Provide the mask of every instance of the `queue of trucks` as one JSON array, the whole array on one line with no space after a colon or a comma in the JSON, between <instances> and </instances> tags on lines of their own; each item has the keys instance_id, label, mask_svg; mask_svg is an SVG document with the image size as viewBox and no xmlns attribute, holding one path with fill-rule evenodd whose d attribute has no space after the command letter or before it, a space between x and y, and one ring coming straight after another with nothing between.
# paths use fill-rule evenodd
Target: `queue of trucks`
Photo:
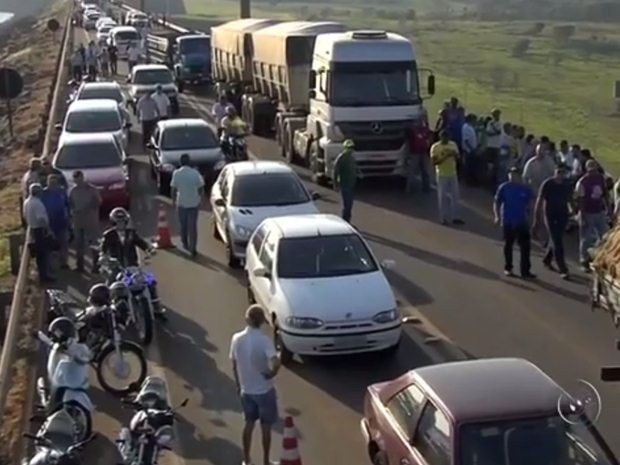
<instances>
[{"instance_id":1,"label":"queue of trucks","mask_svg":"<svg viewBox=\"0 0 620 465\"><path fill-rule=\"evenodd\" d=\"M239 19L213 27L210 36L203 36L203 40L210 40L210 78L218 95L226 94L237 107L253 134L266 136L274 133L283 157L289 161L310 167L315 183L328 183L334 162L347 139L353 140L359 168L363 177L404 176L406 171L407 136L414 120L424 117L423 99L434 95L435 79L429 71L424 96L421 90L419 69L413 44L402 35L381 31L349 31L342 23L326 21L279 21L267 19ZM174 66L178 80L192 80L195 75L177 52ZM203 63L200 78L208 71Z\"/></svg>"}]
</instances>

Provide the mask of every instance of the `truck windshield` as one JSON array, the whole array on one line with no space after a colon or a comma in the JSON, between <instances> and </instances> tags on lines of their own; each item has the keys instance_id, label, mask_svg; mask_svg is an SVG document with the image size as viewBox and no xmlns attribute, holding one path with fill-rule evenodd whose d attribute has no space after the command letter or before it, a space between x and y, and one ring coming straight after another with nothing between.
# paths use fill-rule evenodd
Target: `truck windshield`
<instances>
[{"instance_id":1,"label":"truck windshield","mask_svg":"<svg viewBox=\"0 0 620 465\"><path fill-rule=\"evenodd\" d=\"M492 464L497 465L543 465L554 464L577 465L613 465L615 461L606 455L600 444L583 423L569 424L558 416L540 418L467 424L460 427L460 460L456 462L462 465Z\"/></svg>"},{"instance_id":2,"label":"truck windshield","mask_svg":"<svg viewBox=\"0 0 620 465\"><path fill-rule=\"evenodd\" d=\"M196 38L194 39L184 39L180 41L179 46L179 52L182 54L210 54L210 40L207 38Z\"/></svg>"},{"instance_id":3,"label":"truck windshield","mask_svg":"<svg viewBox=\"0 0 620 465\"><path fill-rule=\"evenodd\" d=\"M420 103L419 90L416 67L414 62L379 62L375 63L339 63L334 66L330 74L329 81L330 94L329 101L333 106L376 106L411 105Z\"/></svg>"}]
</instances>

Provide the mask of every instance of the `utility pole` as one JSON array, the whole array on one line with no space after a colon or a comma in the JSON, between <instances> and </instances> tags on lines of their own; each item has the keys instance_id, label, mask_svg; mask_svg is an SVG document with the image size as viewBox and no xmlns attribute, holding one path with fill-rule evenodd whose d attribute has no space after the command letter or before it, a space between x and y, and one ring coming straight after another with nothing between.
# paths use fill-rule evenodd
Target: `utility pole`
<instances>
[{"instance_id":1,"label":"utility pole","mask_svg":"<svg viewBox=\"0 0 620 465\"><path fill-rule=\"evenodd\" d=\"M251 16L250 0L240 0L240 18L244 19L246 18L250 18Z\"/></svg>"}]
</instances>

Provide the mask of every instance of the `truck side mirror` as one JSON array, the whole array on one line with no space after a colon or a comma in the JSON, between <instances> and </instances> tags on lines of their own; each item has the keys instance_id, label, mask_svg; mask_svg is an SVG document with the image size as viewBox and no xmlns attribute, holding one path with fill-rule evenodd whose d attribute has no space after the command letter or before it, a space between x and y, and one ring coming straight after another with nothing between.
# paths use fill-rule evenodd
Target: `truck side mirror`
<instances>
[{"instance_id":1,"label":"truck side mirror","mask_svg":"<svg viewBox=\"0 0 620 465\"><path fill-rule=\"evenodd\" d=\"M432 74L428 76L427 83L427 90L430 96L435 94L435 76Z\"/></svg>"}]
</instances>

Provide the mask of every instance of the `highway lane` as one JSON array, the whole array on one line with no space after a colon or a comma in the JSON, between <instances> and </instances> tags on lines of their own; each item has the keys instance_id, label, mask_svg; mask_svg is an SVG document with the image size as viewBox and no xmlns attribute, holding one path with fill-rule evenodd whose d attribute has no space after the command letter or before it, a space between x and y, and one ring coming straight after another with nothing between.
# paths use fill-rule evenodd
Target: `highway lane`
<instances>
[{"instance_id":1,"label":"highway lane","mask_svg":"<svg viewBox=\"0 0 620 465\"><path fill-rule=\"evenodd\" d=\"M366 183L354 210L354 223L363 231L380 258L394 258L398 265L388 276L400 298L404 313L420 312L470 356L523 356L535 362L566 386L579 376L594 381L600 364L617 358L613 350L615 333L605 315L591 314L586 303L587 292L583 283L561 281L558 276L539 270L540 282L507 281L501 274L501 252L496 233L481 202L489 197L476 191L465 191L467 225L460 230L436 224L434 196L406 197L388 183ZM163 301L170 309L170 321L158 333L158 349L148 356L161 362L175 401L190 397L190 406L181 413L179 458L185 462L232 463L240 461L239 436L242 423L240 408L234 390L227 350L231 334L243 326L242 316L246 305L243 274L226 269L223 247L211 237L211 219L207 208L200 215L199 259L195 263L175 251L162 251L151 264L160 281ZM426 331L437 336L431 324L419 331L409 327L403 346L395 359L389 362L375 357L340 358L329 361L309 359L284 370L278 379L282 411L294 416L302 434L302 452L305 463L365 462L365 456L358 428L363 388L370 382L393 377L410 368L454 356L447 344L423 344ZM138 160L132 173L133 213L142 234L155 235L158 200L134 133L132 148ZM113 400L95 388L94 397L99 409L95 426L109 437L118 430L119 421L127 417ZM614 449L619 449L612 420L620 405L614 388L597 382L605 407L600 423ZM183 114L207 117L210 106L209 98L189 93L181 99ZM275 159L279 154L273 142L251 137L250 146L257 157ZM318 203L322 211L338 212L338 199L334 192L314 186L325 197ZM71 275L73 292L83 292L88 282ZM109 463L110 453L95 449L97 458ZM176 227L173 214L169 216L174 234ZM96 448L113 447L104 440ZM308 179L307 170L298 169L303 178ZM274 458L280 446L275 440ZM85 37L81 31L76 32L81 41Z\"/></svg>"}]
</instances>

